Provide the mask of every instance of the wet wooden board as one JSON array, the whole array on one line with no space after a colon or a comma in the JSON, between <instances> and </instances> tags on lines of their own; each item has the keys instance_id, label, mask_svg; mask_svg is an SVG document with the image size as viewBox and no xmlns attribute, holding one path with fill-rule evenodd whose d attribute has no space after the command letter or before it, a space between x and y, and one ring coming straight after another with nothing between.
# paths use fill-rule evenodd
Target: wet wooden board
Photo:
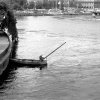
<instances>
[{"instance_id":1,"label":"wet wooden board","mask_svg":"<svg viewBox=\"0 0 100 100\"><path fill-rule=\"evenodd\" d=\"M1 36L0 34L0 55L9 45L9 41L7 37L5 36Z\"/></svg>"}]
</instances>

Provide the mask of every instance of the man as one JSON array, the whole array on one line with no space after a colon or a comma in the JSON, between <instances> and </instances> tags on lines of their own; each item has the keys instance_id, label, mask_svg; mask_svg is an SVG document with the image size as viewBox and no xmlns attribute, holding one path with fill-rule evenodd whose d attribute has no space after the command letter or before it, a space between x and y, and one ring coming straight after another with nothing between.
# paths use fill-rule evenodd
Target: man
<instances>
[{"instance_id":1,"label":"man","mask_svg":"<svg viewBox=\"0 0 100 100\"><path fill-rule=\"evenodd\" d=\"M44 56L43 58L41 54L39 57L39 59L41 62L44 61Z\"/></svg>"},{"instance_id":2,"label":"man","mask_svg":"<svg viewBox=\"0 0 100 100\"><path fill-rule=\"evenodd\" d=\"M3 2L0 2L0 20L1 26L0 24L1 29L3 29L7 28L9 33L12 35L12 39L13 41L17 41L18 39L18 34L16 26L16 20L12 11L10 11L10 8L9 10L8 5Z\"/></svg>"}]
</instances>

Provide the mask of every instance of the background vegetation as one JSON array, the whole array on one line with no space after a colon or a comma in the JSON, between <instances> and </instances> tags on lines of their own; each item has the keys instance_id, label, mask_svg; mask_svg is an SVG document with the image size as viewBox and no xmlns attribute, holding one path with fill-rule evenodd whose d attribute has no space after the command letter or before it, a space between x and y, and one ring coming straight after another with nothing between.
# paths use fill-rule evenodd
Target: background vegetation
<instances>
[{"instance_id":1,"label":"background vegetation","mask_svg":"<svg viewBox=\"0 0 100 100\"><path fill-rule=\"evenodd\" d=\"M0 0L1 1L2 1L6 3L10 6L11 9L18 10L22 10L26 8L27 8L27 0Z\"/></svg>"},{"instance_id":2,"label":"background vegetation","mask_svg":"<svg viewBox=\"0 0 100 100\"><path fill-rule=\"evenodd\" d=\"M60 5L55 1L57 0L52 1L44 0L44 2L39 1L37 0L38 1L34 0L36 1L27 2L27 0L0 0L1 1L5 2L6 3L10 6L11 9L16 10L23 10L28 8L29 9L36 9L34 8L41 9L51 9L56 7L62 10L63 10L63 8L68 6L72 7L77 7L77 3L75 2L73 1L75 0L70 0L69 5L68 4L68 2L64 2L64 0L60 0ZM81 4L78 3L78 7L81 7Z\"/></svg>"}]
</instances>

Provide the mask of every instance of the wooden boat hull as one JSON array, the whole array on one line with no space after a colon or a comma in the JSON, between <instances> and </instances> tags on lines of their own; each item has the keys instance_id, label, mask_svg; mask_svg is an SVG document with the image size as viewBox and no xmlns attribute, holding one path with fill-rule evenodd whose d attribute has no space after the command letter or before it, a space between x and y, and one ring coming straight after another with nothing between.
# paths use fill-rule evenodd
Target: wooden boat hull
<instances>
[{"instance_id":1,"label":"wooden boat hull","mask_svg":"<svg viewBox=\"0 0 100 100\"><path fill-rule=\"evenodd\" d=\"M47 66L47 60L42 61L38 60L26 59L10 59L10 63L13 63L14 65L21 66L27 66L36 67Z\"/></svg>"},{"instance_id":2,"label":"wooden boat hull","mask_svg":"<svg viewBox=\"0 0 100 100\"><path fill-rule=\"evenodd\" d=\"M6 69L9 62L9 60L12 48L12 42L9 36L4 32L0 30L0 75L2 75L3 71Z\"/></svg>"}]
</instances>

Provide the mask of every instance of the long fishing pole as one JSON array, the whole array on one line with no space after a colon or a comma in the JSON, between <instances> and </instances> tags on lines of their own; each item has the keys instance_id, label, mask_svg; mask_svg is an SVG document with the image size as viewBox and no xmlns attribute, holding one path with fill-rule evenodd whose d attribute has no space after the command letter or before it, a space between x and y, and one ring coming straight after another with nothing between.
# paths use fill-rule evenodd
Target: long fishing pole
<instances>
[{"instance_id":1,"label":"long fishing pole","mask_svg":"<svg viewBox=\"0 0 100 100\"><path fill-rule=\"evenodd\" d=\"M65 44L67 42L65 42L62 44L50 53L45 57L42 59L45 59L57 50Z\"/></svg>"}]
</instances>

